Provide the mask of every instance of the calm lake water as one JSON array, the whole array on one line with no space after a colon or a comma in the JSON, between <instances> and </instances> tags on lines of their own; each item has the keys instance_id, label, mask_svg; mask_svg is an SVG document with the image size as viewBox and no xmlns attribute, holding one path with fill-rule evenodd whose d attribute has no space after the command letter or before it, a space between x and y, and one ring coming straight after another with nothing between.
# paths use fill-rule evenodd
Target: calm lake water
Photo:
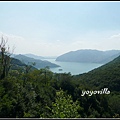
<instances>
[{"instance_id":1,"label":"calm lake water","mask_svg":"<svg viewBox=\"0 0 120 120\"><path fill-rule=\"evenodd\" d=\"M49 69L53 72L58 73L64 73L64 72L68 73L69 72L73 75L75 75L87 72L94 69L103 65L104 64L92 63L85 63L71 62L65 62L55 61L55 59L44 59L42 60L46 60L61 66L62 67L51 68ZM59 69L62 69L62 71L59 71Z\"/></svg>"}]
</instances>

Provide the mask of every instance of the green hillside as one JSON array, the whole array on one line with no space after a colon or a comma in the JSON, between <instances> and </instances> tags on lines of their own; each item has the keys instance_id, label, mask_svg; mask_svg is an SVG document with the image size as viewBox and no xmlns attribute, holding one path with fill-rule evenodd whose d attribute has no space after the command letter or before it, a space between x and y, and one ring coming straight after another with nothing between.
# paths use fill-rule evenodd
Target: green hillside
<instances>
[{"instance_id":1,"label":"green hillside","mask_svg":"<svg viewBox=\"0 0 120 120\"><path fill-rule=\"evenodd\" d=\"M87 73L82 74L78 75L72 75L69 73L52 73L48 68L30 70L31 67L16 59L12 58L11 65L11 70L8 71L8 74L6 74L2 77L0 77L0 118L120 118L120 56L112 61L102 66ZM110 90L110 94L98 94L94 93L90 96L86 93L83 97L82 95L83 92L96 91L106 88L109 88L107 89ZM4 68L8 68L4 62L0 59L0 75L4 74Z\"/></svg>"},{"instance_id":2,"label":"green hillside","mask_svg":"<svg viewBox=\"0 0 120 120\"><path fill-rule=\"evenodd\" d=\"M57 65L48 61L44 60L45 61L41 60L32 58L19 54L19 55L14 56L14 58L18 59L24 63L26 64L31 63L35 63L35 66L33 67L39 68L37 69L44 68L47 66L51 67L49 68L55 67L59 67L59 65Z\"/></svg>"},{"instance_id":3,"label":"green hillside","mask_svg":"<svg viewBox=\"0 0 120 120\"><path fill-rule=\"evenodd\" d=\"M34 66L28 65L27 65L21 61L17 59L13 58L11 58L10 65L11 63L10 67L11 65L10 69L13 70L18 70L25 71L25 68L28 66L32 69L30 70L36 70L36 68Z\"/></svg>"},{"instance_id":4,"label":"green hillside","mask_svg":"<svg viewBox=\"0 0 120 120\"><path fill-rule=\"evenodd\" d=\"M92 86L95 86L99 88L103 88L106 87L110 89L111 90L116 91L120 91L120 56L116 58L112 61L102 66L91 71L87 73L85 73L81 75L79 75L79 80L81 80Z\"/></svg>"}]
</instances>

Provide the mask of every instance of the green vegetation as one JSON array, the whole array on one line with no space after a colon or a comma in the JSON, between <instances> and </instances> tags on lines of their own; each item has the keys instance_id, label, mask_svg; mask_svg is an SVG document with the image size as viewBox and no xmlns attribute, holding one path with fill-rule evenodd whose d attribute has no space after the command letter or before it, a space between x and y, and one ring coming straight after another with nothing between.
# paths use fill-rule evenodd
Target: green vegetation
<instances>
[{"instance_id":1,"label":"green vegetation","mask_svg":"<svg viewBox=\"0 0 120 120\"><path fill-rule=\"evenodd\" d=\"M48 67L39 70L34 68L33 66L27 65L16 59L11 58L9 52L6 47L6 43L3 38L0 47L0 104L0 118L120 118L120 56L115 59L107 64L101 67L84 74L72 76L70 73L66 73L56 74L50 71ZM109 89L111 93L107 95L108 94L94 94L91 96L86 95L81 97L82 90L99 90L105 87Z\"/></svg>"},{"instance_id":2,"label":"green vegetation","mask_svg":"<svg viewBox=\"0 0 120 120\"><path fill-rule=\"evenodd\" d=\"M59 67L59 65L57 65L46 60L35 59L30 57L28 57L24 55L19 54L19 55L14 56L14 58L18 59L24 63L26 64L29 63L35 63L34 67L38 68L36 69L45 68L47 66L52 67L50 68L55 67Z\"/></svg>"}]
</instances>

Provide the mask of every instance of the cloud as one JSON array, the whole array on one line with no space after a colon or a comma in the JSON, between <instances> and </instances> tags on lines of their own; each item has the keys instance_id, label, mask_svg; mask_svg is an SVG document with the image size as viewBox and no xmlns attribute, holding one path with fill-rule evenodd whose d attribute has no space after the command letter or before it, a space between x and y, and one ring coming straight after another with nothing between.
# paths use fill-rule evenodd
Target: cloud
<instances>
[{"instance_id":1,"label":"cloud","mask_svg":"<svg viewBox=\"0 0 120 120\"><path fill-rule=\"evenodd\" d=\"M110 33L106 35L105 33L103 34L93 33L84 35L78 34L80 35L76 35L76 34L69 39L62 37L54 37L49 39L49 38L47 39L43 37L44 38L35 37L37 36L30 38L32 37L23 38L25 37L9 34L8 34L0 32L0 37L3 36L7 38L8 40L8 44L12 50L13 45L15 47L14 54L20 54L31 53L42 56L57 56L63 54L67 52L76 50L81 49L90 49L105 50L116 49L120 49L120 45L119 47L120 41L120 34Z\"/></svg>"},{"instance_id":2,"label":"cloud","mask_svg":"<svg viewBox=\"0 0 120 120\"><path fill-rule=\"evenodd\" d=\"M77 36L74 41L70 44L69 43L69 47L71 50L84 49L91 49L104 50L119 49L120 49L120 35L119 31L118 34L114 34L118 32L114 31L110 32L106 31L108 32L99 32L101 33L91 32L93 33L89 32L92 34L86 34L86 37L85 35Z\"/></svg>"},{"instance_id":3,"label":"cloud","mask_svg":"<svg viewBox=\"0 0 120 120\"><path fill-rule=\"evenodd\" d=\"M6 39L8 39L8 46L9 44L10 48L15 47L14 53L12 54L20 54L31 53L36 54L42 56L46 56L50 55L50 56L58 54L59 54L62 52L63 54L66 47L64 46L67 46L58 39L57 40L53 42L54 41L50 42L52 41L37 40L37 38L28 39L27 37L27 39L20 36L12 35L13 34L8 34L1 32L0 33L0 37L2 37L2 36Z\"/></svg>"},{"instance_id":4,"label":"cloud","mask_svg":"<svg viewBox=\"0 0 120 120\"><path fill-rule=\"evenodd\" d=\"M101 48L105 50L112 50L113 49L120 50L120 45L119 47L120 43L120 33L117 34L113 33L115 34L111 35L103 41L103 46L101 42ZM111 34L112 34L112 33L111 32Z\"/></svg>"},{"instance_id":5,"label":"cloud","mask_svg":"<svg viewBox=\"0 0 120 120\"><path fill-rule=\"evenodd\" d=\"M120 33L118 34L113 35L109 38L112 39L116 38L116 39L120 38Z\"/></svg>"},{"instance_id":6,"label":"cloud","mask_svg":"<svg viewBox=\"0 0 120 120\"><path fill-rule=\"evenodd\" d=\"M18 49L21 49L22 51L22 46L24 46L24 44L22 44L26 41L25 40L23 37L10 34L5 34L7 33L0 32L0 38L4 37L3 38L8 41L7 42L6 46L9 46L11 48L9 49L14 49L15 47L15 49L14 53L16 51L17 53ZM23 48L24 50L24 47Z\"/></svg>"},{"instance_id":7,"label":"cloud","mask_svg":"<svg viewBox=\"0 0 120 120\"><path fill-rule=\"evenodd\" d=\"M57 42L60 42L60 40L57 40Z\"/></svg>"},{"instance_id":8,"label":"cloud","mask_svg":"<svg viewBox=\"0 0 120 120\"><path fill-rule=\"evenodd\" d=\"M2 37L2 36L9 39L19 39L17 40L21 39L25 39L24 38L20 36L16 36L11 34L7 34L2 32L0 32L0 37Z\"/></svg>"}]
</instances>

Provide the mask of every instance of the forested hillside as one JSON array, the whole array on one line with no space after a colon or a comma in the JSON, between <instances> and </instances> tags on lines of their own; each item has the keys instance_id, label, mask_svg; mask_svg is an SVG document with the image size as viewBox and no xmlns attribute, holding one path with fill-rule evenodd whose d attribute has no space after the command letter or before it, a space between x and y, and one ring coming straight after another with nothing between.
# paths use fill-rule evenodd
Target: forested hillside
<instances>
[{"instance_id":1,"label":"forested hillside","mask_svg":"<svg viewBox=\"0 0 120 120\"><path fill-rule=\"evenodd\" d=\"M101 67L84 74L72 76L70 73L55 73L51 72L48 68L45 68L38 70L28 66L24 67L20 67L25 65L14 59L13 61L18 67L17 69L12 69L13 63L10 62L11 58L9 53L6 54L7 49L5 46L5 42L1 42L0 49L1 54L0 55L0 118L120 118L120 56L109 63ZM81 96L82 92L86 90L100 90L105 88L109 88L107 89L110 90L110 94L92 94L91 96L87 95ZM25 71L20 70L25 68Z\"/></svg>"},{"instance_id":2,"label":"forested hillside","mask_svg":"<svg viewBox=\"0 0 120 120\"><path fill-rule=\"evenodd\" d=\"M120 91L120 56L116 58L112 61L102 66L91 71L87 73L81 74L83 75L78 75L78 79L79 77L81 82L81 80L92 86L97 86L95 87L101 88L108 87L110 90L115 91Z\"/></svg>"},{"instance_id":3,"label":"forested hillside","mask_svg":"<svg viewBox=\"0 0 120 120\"><path fill-rule=\"evenodd\" d=\"M57 65L46 60L35 59L30 57L28 57L24 55L19 54L19 55L14 56L14 58L18 59L24 63L26 64L31 63L35 63L35 65L34 66L39 69L42 68L46 68L44 67L49 66L51 68L55 67L59 67L59 65Z\"/></svg>"},{"instance_id":4,"label":"forested hillside","mask_svg":"<svg viewBox=\"0 0 120 120\"><path fill-rule=\"evenodd\" d=\"M28 68L26 67L28 67L32 70L38 69L34 67L33 64L27 65L29 64L26 64L19 60L14 58L11 58L10 61L10 69L12 70L16 70L20 71L20 70L24 72L26 71L24 70Z\"/></svg>"}]
</instances>

